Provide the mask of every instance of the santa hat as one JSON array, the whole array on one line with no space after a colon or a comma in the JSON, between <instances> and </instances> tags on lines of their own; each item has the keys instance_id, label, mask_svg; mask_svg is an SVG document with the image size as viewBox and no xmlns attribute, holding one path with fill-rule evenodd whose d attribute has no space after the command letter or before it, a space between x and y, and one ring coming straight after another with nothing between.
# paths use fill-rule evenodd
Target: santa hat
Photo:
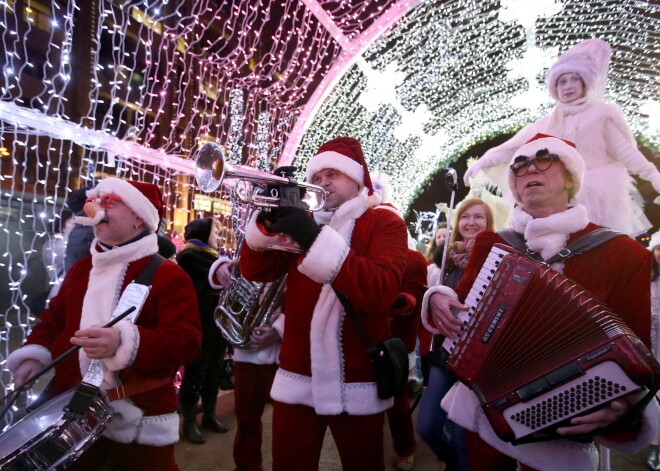
<instances>
[{"instance_id":1,"label":"santa hat","mask_svg":"<svg viewBox=\"0 0 660 471\"><path fill-rule=\"evenodd\" d=\"M572 142L548 135L539 133L522 146L514 155L510 163L512 166L521 156L530 159L534 159L539 151L545 151L549 154L556 155L563 164L571 176L574 186L570 191L569 198L571 201L576 197L580 190L585 172L585 164L583 159ZM513 171L509 170L508 175L508 184L515 201L521 204L521 199L516 189L516 178Z\"/></svg>"},{"instance_id":2,"label":"santa hat","mask_svg":"<svg viewBox=\"0 0 660 471\"><path fill-rule=\"evenodd\" d=\"M660 231L654 233L651 237L649 242L648 249L652 251L655 247L660 246Z\"/></svg>"},{"instance_id":3,"label":"santa hat","mask_svg":"<svg viewBox=\"0 0 660 471\"><path fill-rule=\"evenodd\" d=\"M316 154L308 161L306 171L306 178L307 182L311 182L313 176L320 171L329 168L338 170L357 182L360 188L367 188L369 196L373 195L374 190L366 162L359 141L350 137L340 137L331 140L321 145Z\"/></svg>"},{"instance_id":4,"label":"santa hat","mask_svg":"<svg viewBox=\"0 0 660 471\"><path fill-rule=\"evenodd\" d=\"M160 224L161 218L164 214L164 206L162 200L162 194L158 185L124 180L112 177L103 180L94 188L87 192L87 197L89 198L111 194L117 195L147 226L151 232L156 232Z\"/></svg>"},{"instance_id":5,"label":"santa hat","mask_svg":"<svg viewBox=\"0 0 660 471\"><path fill-rule=\"evenodd\" d=\"M550 69L547 75L547 86L551 96L558 101L557 82L560 76L566 73L577 73L583 80L587 94L594 98L600 99L604 97L609 64L611 56L611 48L606 41L597 38L593 38L581 42L564 52Z\"/></svg>"},{"instance_id":6,"label":"santa hat","mask_svg":"<svg viewBox=\"0 0 660 471\"><path fill-rule=\"evenodd\" d=\"M391 194L391 186L389 182L389 177L385 172L379 171L372 176L372 181L375 192L380 194L381 198L381 203L389 203Z\"/></svg>"}]
</instances>

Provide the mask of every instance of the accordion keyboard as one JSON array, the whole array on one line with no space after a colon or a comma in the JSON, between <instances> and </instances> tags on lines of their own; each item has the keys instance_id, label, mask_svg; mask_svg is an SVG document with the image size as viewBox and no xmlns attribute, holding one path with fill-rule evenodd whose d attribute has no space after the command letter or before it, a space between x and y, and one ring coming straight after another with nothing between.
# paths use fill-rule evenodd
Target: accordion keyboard
<instances>
[{"instance_id":1,"label":"accordion keyboard","mask_svg":"<svg viewBox=\"0 0 660 471\"><path fill-rule=\"evenodd\" d=\"M586 371L584 375L554 389L527 402L520 402L505 410L503 416L517 438L528 435L576 416L640 388L630 379L617 363L610 361L605 361Z\"/></svg>"},{"instance_id":2,"label":"accordion keyboard","mask_svg":"<svg viewBox=\"0 0 660 471\"><path fill-rule=\"evenodd\" d=\"M471 316L475 313L487 287L489 286L493 276L505 255L512 253L506 250L501 249L495 246L491 250L464 302L468 309L464 311L456 311L456 318L462 322L463 329L468 325ZM443 348L451 354L456 346L457 340L463 332L461 331L454 339L446 338L443 343Z\"/></svg>"}]
</instances>

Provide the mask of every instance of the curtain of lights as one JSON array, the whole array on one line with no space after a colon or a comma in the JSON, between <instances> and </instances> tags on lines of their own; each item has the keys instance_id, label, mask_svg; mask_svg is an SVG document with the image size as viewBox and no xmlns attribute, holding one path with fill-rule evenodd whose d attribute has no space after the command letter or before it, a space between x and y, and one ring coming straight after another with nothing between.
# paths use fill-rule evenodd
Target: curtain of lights
<instances>
[{"instance_id":1,"label":"curtain of lights","mask_svg":"<svg viewBox=\"0 0 660 471\"><path fill-rule=\"evenodd\" d=\"M551 104L542 84L545 70L559 53L583 38L597 36L610 41L614 50L608 93L625 111L635 133L657 149L659 142L660 93L658 83L659 6L643 1L464 0L460 1L385 0L147 0L0 0L0 315L0 361L3 367L7 354L22 343L37 317L29 312L30 299L58 282L55 255L44 258L43 246L64 240L57 230L68 194L110 175L156 183L163 187L168 207L168 235L174 238L193 217L214 215L230 226L231 210L226 190L208 194L198 191L192 178L195 150L210 140L222 144L231 163L247 164L265 170L292 162L301 167L323 141L339 135L352 135L362 140L370 166L389 172L394 188L394 202L405 211L430 174L478 141L517 128L545 113ZM11 388L11 376L3 369L0 379L4 391Z\"/></svg>"}]
</instances>

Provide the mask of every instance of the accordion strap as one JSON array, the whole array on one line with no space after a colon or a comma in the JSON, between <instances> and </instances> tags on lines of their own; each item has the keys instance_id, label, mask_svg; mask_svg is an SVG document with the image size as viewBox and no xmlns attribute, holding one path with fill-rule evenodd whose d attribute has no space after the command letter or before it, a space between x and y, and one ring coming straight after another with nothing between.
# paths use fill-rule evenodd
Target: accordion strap
<instances>
[{"instance_id":1,"label":"accordion strap","mask_svg":"<svg viewBox=\"0 0 660 471\"><path fill-rule=\"evenodd\" d=\"M564 248L558 253L547 260L543 260L540 254L528 248L523 235L517 232L512 229L508 229L498 232L498 235L514 248L520 251L533 260L550 265L560 261L562 262L573 256L583 254L592 249L597 247L614 238L622 236L626 236L626 234L606 228L598 228L579 238Z\"/></svg>"}]
</instances>

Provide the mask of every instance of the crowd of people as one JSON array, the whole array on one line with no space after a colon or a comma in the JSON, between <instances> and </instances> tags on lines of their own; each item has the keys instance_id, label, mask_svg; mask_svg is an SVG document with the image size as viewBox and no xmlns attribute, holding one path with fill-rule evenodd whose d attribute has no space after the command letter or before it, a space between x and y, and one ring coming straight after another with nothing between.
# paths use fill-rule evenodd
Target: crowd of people
<instances>
[{"instance_id":1,"label":"crowd of people","mask_svg":"<svg viewBox=\"0 0 660 471\"><path fill-rule=\"evenodd\" d=\"M659 171L639 153L619 110L602 101L610 51L606 42L592 38L565 52L548 72L548 89L558 103L550 116L528 126L508 142L489 151L468 170L466 181L482 169L514 200L508 231L494 232L494 213L482 199L470 198L459 203L454 220L440 223L425 255L418 253L399 210L388 202L390 189L380 173L373 181L359 141L348 136L327 140L306 164L305 180L326 190L324 209L311 213L296 205L253 211L238 254L232 232L212 218L195 219L185 226L185 247L178 253L157 235L164 213L161 191L156 185L110 178L73 194L69 203L77 225L61 227L70 247L52 245L44 250L52 260L57 250L56 285L24 345L6 358L17 387L29 382L33 375L74 344L82 350L59 363L43 395L49 399L77 386L92 368L103 373L96 385L110 402L114 417L101 437L71 465L71 469L146 469L177 470L173 446L179 439L179 412L187 441L202 445L206 440L203 429L223 434L230 430L216 415L216 404L228 350L233 350L236 428L232 454L238 471L262 471L262 416L267 403L272 401L272 471L308 471L317 469L327 429L332 434L344 471L386 470L383 431L387 415L398 471L414 470L416 443L409 391L404 387L384 396L371 349L396 336L404 342L410 379L424 382L416 425L418 435L447 470L596 470L599 458L598 446L634 453L651 444L650 467L660 470L660 408L655 400L637 410L638 396L626 393L560 424L548 441L514 445L497 434L482 406L481 394L449 372L444 341L458 337L464 326L455 313L469 309L466 299L495 243L512 247L577 283L619 315L642 346L659 356L658 331L660 232L652 237L648 250L629 236L651 228L635 198L630 172L647 179L660 190ZM220 294L242 280L270 284L282 281L287 295L250 334L245 345L231 345L218 328L215 317ZM150 289L140 298L132 287L150 273ZM137 312L109 327L103 327L129 305ZM601 226L616 229L607 240L595 240ZM183 376L178 393L172 379L182 366ZM580 251L569 250L577 240L589 243ZM421 360L421 375L415 372L418 356ZM290 239L282 251L282 236Z\"/></svg>"}]
</instances>

